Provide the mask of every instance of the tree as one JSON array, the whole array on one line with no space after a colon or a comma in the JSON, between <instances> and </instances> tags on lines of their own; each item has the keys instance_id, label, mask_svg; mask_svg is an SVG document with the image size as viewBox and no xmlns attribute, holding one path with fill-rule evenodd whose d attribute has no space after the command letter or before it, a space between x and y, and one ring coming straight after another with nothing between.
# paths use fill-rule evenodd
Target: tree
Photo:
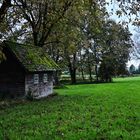
<instances>
[{"instance_id":1,"label":"tree","mask_svg":"<svg viewBox=\"0 0 140 140\"><path fill-rule=\"evenodd\" d=\"M104 19L106 14L106 12L104 8L104 3L102 3L102 8L101 8L99 3L94 1L86 1L79 3L78 7L81 11L79 13L79 10L77 11L74 10L74 13L77 13L70 16L67 17L69 17L68 19L70 27L68 26L67 32L69 29L72 30L73 31L72 35L71 33L68 33L66 41L67 50L66 57L67 62L71 77L72 83L75 83L76 81L76 71L78 68L79 60L81 65L80 68L82 72L82 76L84 80L83 72L84 74L83 68L86 67L85 70L89 71L88 72L90 81L92 81L92 74L94 63L97 62L97 56L94 55L94 50L91 49L92 44L91 42L94 38L97 32L98 33L99 32L101 28L100 25L103 24ZM85 50L84 57L85 60L83 62L81 51ZM94 61L94 56L96 57ZM73 30L71 29L72 26ZM71 35L73 36L68 36ZM72 48L74 49L69 49Z\"/></svg>"},{"instance_id":2,"label":"tree","mask_svg":"<svg viewBox=\"0 0 140 140\"><path fill-rule=\"evenodd\" d=\"M98 80L98 74L99 56L99 45L97 44L98 40L99 38L100 40L99 34L101 33L102 27L104 23L106 18L107 18L108 14L105 7L104 7L106 3L102 1L102 4L96 3L97 2L90 3L89 1L87 8L86 14L83 17L83 21L80 27L85 37L85 44L84 51L85 49L86 68L84 69L88 68L88 72L90 81L92 81L93 78L92 77L93 72L95 71L96 79L97 82Z\"/></svg>"},{"instance_id":3,"label":"tree","mask_svg":"<svg viewBox=\"0 0 140 140\"><path fill-rule=\"evenodd\" d=\"M140 18L139 16L140 10L139 6L140 2L139 0L120 0L114 1L112 0L108 3L110 4L114 4L112 5L116 6L116 8L112 8L111 11L112 15L114 12L120 19L120 17L124 17L126 18L122 20L119 22L126 26L128 26L128 24L132 24L136 26L139 26L140 24Z\"/></svg>"},{"instance_id":4,"label":"tree","mask_svg":"<svg viewBox=\"0 0 140 140\"><path fill-rule=\"evenodd\" d=\"M78 57L77 59L79 49L80 49L81 37L79 33L80 33L77 27L74 29L73 27L73 29L68 26L66 28L67 31L64 33L67 33L67 36L65 36L65 40L63 37L64 45L63 43L64 47L64 57L63 57L69 70L71 78L71 83L74 84L76 83L76 73L78 61Z\"/></svg>"},{"instance_id":5,"label":"tree","mask_svg":"<svg viewBox=\"0 0 140 140\"><path fill-rule=\"evenodd\" d=\"M3 24L5 16L6 15L9 8L10 6L11 8L11 0L3 0L0 8L0 34L2 29L3 30L2 28L4 28ZM0 63L4 58L5 60L5 57L3 53L2 54L2 49L0 46ZM0 35L0 39L2 37L1 33ZM0 0L0 2L1 2L1 1Z\"/></svg>"},{"instance_id":6,"label":"tree","mask_svg":"<svg viewBox=\"0 0 140 140\"><path fill-rule=\"evenodd\" d=\"M105 23L103 31L102 36L103 41L100 42L101 48L102 46L100 53L101 51L100 60L100 67L99 72L100 70L100 76L101 80L107 82L111 82L113 76L123 74L126 72L126 64L129 58L129 53L132 46L132 41L130 37L131 35L128 29L123 27L119 24L116 24L114 21L110 20Z\"/></svg>"},{"instance_id":7,"label":"tree","mask_svg":"<svg viewBox=\"0 0 140 140\"><path fill-rule=\"evenodd\" d=\"M85 17L87 18L89 14L91 16L87 19L90 19L94 21L98 19L96 18L95 20L93 13L95 13L90 11L95 5L95 3L93 3L93 5L87 0L83 0L85 1L75 1L65 15L66 16L62 19L61 20L53 30L53 38L57 33L57 37L56 37L58 41L56 44L54 42L53 46L56 46L55 50L52 51L52 50L48 52L55 52L54 54L58 56L57 58L59 57L61 63L61 59L67 66L69 70L71 77L71 83L76 83L76 72L78 68L79 60L80 55L82 50L84 40L87 40L87 37L85 33L84 35L84 29L86 25L85 21ZM55 53L57 49L59 53ZM49 48L51 47L47 46L48 50ZM87 66L91 66L93 64L91 64ZM99 13L97 12L98 13L97 16L98 18ZM100 11L99 9L98 7L98 11ZM61 46L60 48L57 46ZM51 38L52 40L52 35ZM59 64L59 59L58 62ZM92 24L91 22L90 24ZM82 67L82 64L81 65Z\"/></svg>"},{"instance_id":8,"label":"tree","mask_svg":"<svg viewBox=\"0 0 140 140\"><path fill-rule=\"evenodd\" d=\"M134 74L136 70L135 66L132 64L129 69L130 73Z\"/></svg>"},{"instance_id":9,"label":"tree","mask_svg":"<svg viewBox=\"0 0 140 140\"><path fill-rule=\"evenodd\" d=\"M35 46L39 46L42 47L47 44L50 40L49 41L49 37L53 35L53 31L56 26L57 28L57 24L59 24L60 20L62 20L64 18L65 14L72 5L75 2L72 0L67 0L63 1L59 0L58 1L54 0L44 0L40 1L34 0L14 0L15 5L17 5L14 8L15 13L19 12L18 13L18 15L16 14L18 16L20 15L21 20L22 18L21 22L23 22L23 20L26 20L22 26L23 29L27 28L27 31L32 31L30 32L32 36L31 35L32 42Z\"/></svg>"}]
</instances>

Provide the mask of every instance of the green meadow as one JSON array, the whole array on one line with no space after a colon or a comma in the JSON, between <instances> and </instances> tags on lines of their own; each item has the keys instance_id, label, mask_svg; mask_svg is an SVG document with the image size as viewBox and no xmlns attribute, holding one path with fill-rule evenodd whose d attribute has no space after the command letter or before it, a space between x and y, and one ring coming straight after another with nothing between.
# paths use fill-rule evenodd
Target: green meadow
<instances>
[{"instance_id":1,"label":"green meadow","mask_svg":"<svg viewBox=\"0 0 140 140\"><path fill-rule=\"evenodd\" d=\"M37 101L27 102L7 107L0 110L0 140L95 140L135 140L140 140L140 77L135 77L133 78L124 78L114 79L114 83L100 84L69 85L62 89L58 89L54 91L59 95L45 99Z\"/></svg>"}]
</instances>

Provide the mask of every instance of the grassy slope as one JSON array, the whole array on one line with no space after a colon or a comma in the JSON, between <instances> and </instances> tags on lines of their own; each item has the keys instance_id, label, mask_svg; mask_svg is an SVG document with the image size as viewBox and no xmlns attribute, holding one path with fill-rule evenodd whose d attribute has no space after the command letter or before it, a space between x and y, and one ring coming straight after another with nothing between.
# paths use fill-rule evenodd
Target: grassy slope
<instances>
[{"instance_id":1,"label":"grassy slope","mask_svg":"<svg viewBox=\"0 0 140 140\"><path fill-rule=\"evenodd\" d=\"M63 89L55 90L61 95L48 99L20 105L16 107L13 107L0 111L0 139L10 138L10 140L21 139L36 139L55 140L53 139L76 140L80 139L84 140L103 139L126 139L124 140L130 139L135 140L140 139L140 78L127 78L123 79L119 79L115 80L115 83L110 84L82 85L68 86L68 89Z\"/></svg>"}]
</instances>

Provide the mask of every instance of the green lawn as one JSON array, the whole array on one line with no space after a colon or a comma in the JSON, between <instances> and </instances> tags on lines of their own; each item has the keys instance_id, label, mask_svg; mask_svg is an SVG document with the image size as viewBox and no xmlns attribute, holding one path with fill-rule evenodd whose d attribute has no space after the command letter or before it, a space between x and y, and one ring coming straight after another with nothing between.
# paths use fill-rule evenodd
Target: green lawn
<instances>
[{"instance_id":1,"label":"green lawn","mask_svg":"<svg viewBox=\"0 0 140 140\"><path fill-rule=\"evenodd\" d=\"M6 139L14 140L18 139L27 140L95 140L93 139L102 140L118 140L122 139L127 140L140 140L140 78L133 78L115 79L115 82L110 84L100 84L74 85L69 86L65 89L59 89L55 91L59 93L59 95L51 98L38 101L30 102L16 106L7 108L3 110L0 110L0 140Z\"/></svg>"}]
</instances>

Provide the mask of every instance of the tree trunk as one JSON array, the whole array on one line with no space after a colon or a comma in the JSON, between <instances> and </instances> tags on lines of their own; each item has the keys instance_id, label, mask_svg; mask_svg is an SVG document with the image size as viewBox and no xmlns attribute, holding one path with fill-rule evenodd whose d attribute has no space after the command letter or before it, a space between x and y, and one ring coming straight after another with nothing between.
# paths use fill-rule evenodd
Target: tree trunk
<instances>
[{"instance_id":1,"label":"tree trunk","mask_svg":"<svg viewBox=\"0 0 140 140\"><path fill-rule=\"evenodd\" d=\"M92 81L92 72L90 64L88 67L89 67L89 79L91 83Z\"/></svg>"},{"instance_id":2,"label":"tree trunk","mask_svg":"<svg viewBox=\"0 0 140 140\"><path fill-rule=\"evenodd\" d=\"M81 73L82 77L82 80L85 81L84 72L83 65L83 61L81 61L82 60L82 54L81 55L82 49L80 49L79 53L80 57L81 60L79 60L82 62L80 66Z\"/></svg>"},{"instance_id":3,"label":"tree trunk","mask_svg":"<svg viewBox=\"0 0 140 140\"><path fill-rule=\"evenodd\" d=\"M87 49L88 59L88 65L89 77L90 82L92 82L92 69L90 63L90 57L89 59L90 55L88 50Z\"/></svg>"},{"instance_id":4,"label":"tree trunk","mask_svg":"<svg viewBox=\"0 0 140 140\"><path fill-rule=\"evenodd\" d=\"M81 72L83 81L85 81L84 72L83 68L81 68Z\"/></svg>"},{"instance_id":5,"label":"tree trunk","mask_svg":"<svg viewBox=\"0 0 140 140\"><path fill-rule=\"evenodd\" d=\"M59 86L60 85L59 76L59 71L55 71L54 74L54 84L55 86Z\"/></svg>"},{"instance_id":6,"label":"tree trunk","mask_svg":"<svg viewBox=\"0 0 140 140\"><path fill-rule=\"evenodd\" d=\"M99 81L98 70L97 64L96 62L95 69L96 81L98 82Z\"/></svg>"},{"instance_id":7,"label":"tree trunk","mask_svg":"<svg viewBox=\"0 0 140 140\"><path fill-rule=\"evenodd\" d=\"M76 69L71 69L70 72L71 80L71 84L76 84Z\"/></svg>"},{"instance_id":8,"label":"tree trunk","mask_svg":"<svg viewBox=\"0 0 140 140\"><path fill-rule=\"evenodd\" d=\"M55 85L59 86L60 84L60 80L59 82L60 78L60 71L56 71L54 74L54 81ZM60 55L59 54L59 49L57 49L56 53L52 51L54 50L51 49L51 54L53 55L53 59L56 63L57 64L58 64Z\"/></svg>"},{"instance_id":9,"label":"tree trunk","mask_svg":"<svg viewBox=\"0 0 140 140\"><path fill-rule=\"evenodd\" d=\"M3 2L0 8L0 24L2 22L4 18L6 13L7 13L9 7L11 7L11 0L3 0Z\"/></svg>"},{"instance_id":10,"label":"tree trunk","mask_svg":"<svg viewBox=\"0 0 140 140\"><path fill-rule=\"evenodd\" d=\"M97 46L98 45L94 44L94 51L93 49L94 54L95 64L95 71L96 79L97 83L99 79L98 72L98 66L97 68L98 64L97 52L98 54L97 50Z\"/></svg>"},{"instance_id":11,"label":"tree trunk","mask_svg":"<svg viewBox=\"0 0 140 140\"><path fill-rule=\"evenodd\" d=\"M76 84L76 54L77 53L73 54L73 60L72 62L69 56L68 60L69 64L68 66L71 78L71 84Z\"/></svg>"},{"instance_id":12,"label":"tree trunk","mask_svg":"<svg viewBox=\"0 0 140 140\"><path fill-rule=\"evenodd\" d=\"M37 46L38 46L38 33L34 31L33 32L33 37L34 45Z\"/></svg>"}]
</instances>

